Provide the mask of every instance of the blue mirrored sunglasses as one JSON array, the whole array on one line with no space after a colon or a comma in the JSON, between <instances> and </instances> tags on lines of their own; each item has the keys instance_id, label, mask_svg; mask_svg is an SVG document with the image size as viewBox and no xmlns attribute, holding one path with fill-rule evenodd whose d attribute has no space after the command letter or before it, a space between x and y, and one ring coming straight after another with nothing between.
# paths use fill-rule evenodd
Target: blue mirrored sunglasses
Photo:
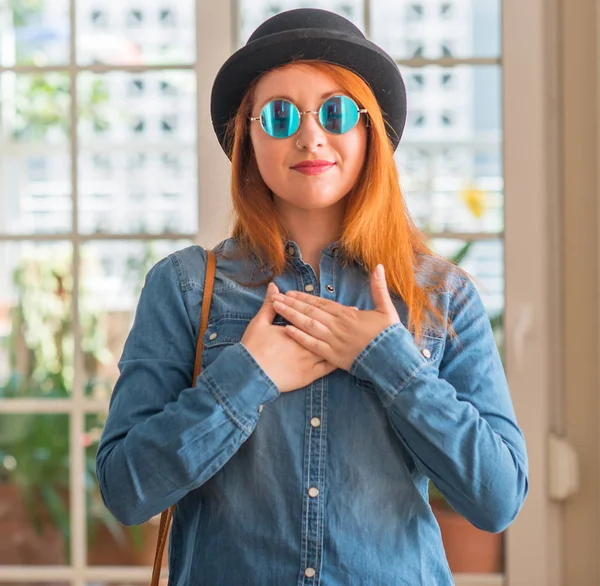
<instances>
[{"instance_id":1,"label":"blue mirrored sunglasses","mask_svg":"<svg viewBox=\"0 0 600 586\"><path fill-rule=\"evenodd\" d=\"M367 109L359 109L357 105L350 97L343 95L336 95L328 98L320 107L318 111L306 111L302 112L290 101L283 99L275 99L267 103L263 108L259 117L250 117L249 121L260 121L262 129L270 136L274 138L288 138L296 133L300 126L301 117L305 114L316 114L323 129L332 134L343 134L355 127L362 113L367 113Z\"/></svg>"}]
</instances>

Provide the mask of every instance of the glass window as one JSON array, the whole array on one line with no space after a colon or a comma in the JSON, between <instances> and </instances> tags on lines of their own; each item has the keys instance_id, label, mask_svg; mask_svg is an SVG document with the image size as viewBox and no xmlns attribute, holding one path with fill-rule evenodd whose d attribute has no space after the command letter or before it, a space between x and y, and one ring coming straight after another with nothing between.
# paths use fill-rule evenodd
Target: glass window
<instances>
[{"instance_id":1,"label":"glass window","mask_svg":"<svg viewBox=\"0 0 600 586\"><path fill-rule=\"evenodd\" d=\"M283 11L298 8L319 8L332 11L340 14L351 21L362 30L364 30L364 5L363 0L346 0L346 2L340 2L332 0L278 0L277 4L266 0L237 0L239 5L239 12L240 24L238 33L239 45L244 45L253 31L266 19Z\"/></svg>"},{"instance_id":2,"label":"glass window","mask_svg":"<svg viewBox=\"0 0 600 586\"><path fill-rule=\"evenodd\" d=\"M197 184L195 75L189 71L164 71L138 74L115 72L104 74L82 73L79 79L79 99L80 111L78 132L81 148L79 159L79 228L84 233L131 233L139 231L154 233L168 232L193 233L197 228ZM167 190L182 194L177 202L165 200L162 195ZM106 163L100 170L96 162L99 157ZM130 195L145 193L144 201ZM98 193L108 194L100 202Z\"/></svg>"},{"instance_id":3,"label":"glass window","mask_svg":"<svg viewBox=\"0 0 600 586\"><path fill-rule=\"evenodd\" d=\"M402 67L404 77L409 78L417 73L439 90L420 94L418 108L411 108L411 95L409 91L407 126L396 154L402 187L412 214L419 227L429 232L470 232L501 233L504 228L501 109L501 78L499 67L456 66L451 71L433 65L416 70ZM455 80L453 89L440 88L440 83L450 76Z\"/></svg>"},{"instance_id":4,"label":"glass window","mask_svg":"<svg viewBox=\"0 0 600 586\"><path fill-rule=\"evenodd\" d=\"M419 21L423 19L425 15L425 10L423 4L417 3L411 3L406 6L406 20L409 22L414 22Z\"/></svg>"},{"instance_id":5,"label":"glass window","mask_svg":"<svg viewBox=\"0 0 600 586\"><path fill-rule=\"evenodd\" d=\"M95 455L108 399L118 373L117 363L131 325L144 276L151 266L174 250L193 244L174 235L197 232L197 154L196 35L195 0L136 2L75 0L76 27L70 26L70 0L0 0L0 165L0 504L0 531L5 537L0 545L0 573L3 566L71 565L72 496L69 485L75 454L83 455L86 518L74 521L78 528L87 527L86 559L89 565L150 565L156 539L157 523L133 529L120 526L103 506L95 476ZM117 65L123 70L94 73L81 67L100 64ZM76 36L74 64L69 68L71 34ZM15 414L9 409L16 399L25 412ZM125 240L100 239L116 233L127 235ZM75 82L77 89L77 111L70 96ZM73 137L77 148L77 166L72 165ZM126 70L131 66L152 66L151 71ZM52 586L70 586L71 581L51 580ZM74 435L80 425L84 430L81 438ZM114 586L128 583L115 577ZM95 404L91 412L82 400Z\"/></svg>"},{"instance_id":6,"label":"glass window","mask_svg":"<svg viewBox=\"0 0 600 586\"><path fill-rule=\"evenodd\" d=\"M66 65L69 60L70 31L69 26L69 0L12 0L0 2L0 66L9 67L16 65L46 66L61 65Z\"/></svg>"},{"instance_id":7,"label":"glass window","mask_svg":"<svg viewBox=\"0 0 600 586\"><path fill-rule=\"evenodd\" d=\"M72 245L67 242L49 242L22 241L18 242L0 242L0 399L12 398L19 399L35 397L51 399L65 399L70 397L73 383L74 369L74 345L72 325Z\"/></svg>"},{"instance_id":8,"label":"glass window","mask_svg":"<svg viewBox=\"0 0 600 586\"><path fill-rule=\"evenodd\" d=\"M3 537L0 547L0 565L49 566L69 564L70 501L69 488L69 417L64 414L31 414L0 414L0 531Z\"/></svg>"},{"instance_id":9,"label":"glass window","mask_svg":"<svg viewBox=\"0 0 600 586\"><path fill-rule=\"evenodd\" d=\"M99 4L96 0L77 0L77 62L83 65L98 63L121 65L157 65L190 63L194 61L196 39L195 28L195 0L181 0L177 3L163 2L130 1L120 2L111 1Z\"/></svg>"},{"instance_id":10,"label":"glass window","mask_svg":"<svg viewBox=\"0 0 600 586\"><path fill-rule=\"evenodd\" d=\"M108 14L105 10L97 9L93 9L90 14L90 19L91 23L94 28L105 28L109 25L109 21Z\"/></svg>"},{"instance_id":11,"label":"glass window","mask_svg":"<svg viewBox=\"0 0 600 586\"><path fill-rule=\"evenodd\" d=\"M69 231L72 221L70 146L70 82L67 75L60 73L31 75L6 72L0 75L0 194L0 233L21 234L55 233Z\"/></svg>"},{"instance_id":12,"label":"glass window","mask_svg":"<svg viewBox=\"0 0 600 586\"><path fill-rule=\"evenodd\" d=\"M370 38L397 59L408 59L420 56L427 58L454 57L458 58L479 57L500 57L501 0L466 0L451 2L442 2L438 0L416 3L411 0L371 0L371 25ZM421 54L417 54L405 43L408 37L415 39L422 48Z\"/></svg>"}]
</instances>

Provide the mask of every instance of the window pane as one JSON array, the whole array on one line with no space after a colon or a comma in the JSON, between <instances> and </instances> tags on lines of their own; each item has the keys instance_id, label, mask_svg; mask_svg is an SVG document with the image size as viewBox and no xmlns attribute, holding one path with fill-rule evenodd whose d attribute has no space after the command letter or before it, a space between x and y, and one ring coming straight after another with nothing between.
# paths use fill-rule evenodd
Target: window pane
<instances>
[{"instance_id":1,"label":"window pane","mask_svg":"<svg viewBox=\"0 0 600 586\"><path fill-rule=\"evenodd\" d=\"M105 74L83 73L79 79L80 116L78 129L81 147L79 162L79 226L81 232L144 233L178 232L191 233L197 229L196 89L194 72L185 71L164 71L139 74L116 72Z\"/></svg>"},{"instance_id":2,"label":"window pane","mask_svg":"<svg viewBox=\"0 0 600 586\"><path fill-rule=\"evenodd\" d=\"M149 269L160 260L172 252L191 245L192 241L180 240L176 241L147 241L143 242L129 241L89 242L83 245L81 259L81 290L79 300L80 318L85 356L84 363L86 371L86 394L107 402L119 374L117 364L122 353L125 340L130 330L144 279Z\"/></svg>"},{"instance_id":3,"label":"window pane","mask_svg":"<svg viewBox=\"0 0 600 586\"><path fill-rule=\"evenodd\" d=\"M68 538L70 518L69 509L69 424L67 415L43 414L2 414L0 418L0 534L4 537L0 541L0 565L63 565L68 563Z\"/></svg>"},{"instance_id":4,"label":"window pane","mask_svg":"<svg viewBox=\"0 0 600 586\"><path fill-rule=\"evenodd\" d=\"M401 68L407 84L409 114L402 140L396 153L401 183L410 210L419 228L430 231L485 232L501 232L504 226L503 193L501 97L501 73L499 67L470 67L442 68L433 66L417 69Z\"/></svg>"},{"instance_id":5,"label":"window pane","mask_svg":"<svg viewBox=\"0 0 600 586\"><path fill-rule=\"evenodd\" d=\"M47 398L68 398L71 393L73 377L73 358L74 350L72 330L72 245L65 243L46 243L14 242L0 244L0 398L42 397Z\"/></svg>"},{"instance_id":6,"label":"window pane","mask_svg":"<svg viewBox=\"0 0 600 586\"><path fill-rule=\"evenodd\" d=\"M77 62L81 64L99 63L136 65L179 64L192 63L195 59L195 0L166 0L162 3L152 2L123 3L117 0L77 0Z\"/></svg>"},{"instance_id":7,"label":"window pane","mask_svg":"<svg viewBox=\"0 0 600 586\"><path fill-rule=\"evenodd\" d=\"M240 41L241 45L245 44L252 33L263 21L274 15L287 10L298 8L319 8L331 11L339 14L350 20L364 32L364 5L363 0L265 0L258 2L254 0L239 0L240 12Z\"/></svg>"},{"instance_id":8,"label":"window pane","mask_svg":"<svg viewBox=\"0 0 600 586\"><path fill-rule=\"evenodd\" d=\"M83 439L86 450L86 494L88 537L87 561L90 566L152 566L157 542L160 514L142 525L132 526L122 526L104 506L97 483L95 472L95 461L98 445L105 419L103 416L95 414L86 416L86 434ZM168 567L168 548L165 547L162 566Z\"/></svg>"},{"instance_id":9,"label":"window pane","mask_svg":"<svg viewBox=\"0 0 600 586\"><path fill-rule=\"evenodd\" d=\"M438 58L499 57L501 52L501 0L450 0L446 1L434 0L371 0L371 39L382 47L396 59L425 58Z\"/></svg>"},{"instance_id":10,"label":"window pane","mask_svg":"<svg viewBox=\"0 0 600 586\"><path fill-rule=\"evenodd\" d=\"M41 66L67 64L69 60L69 0L12 0L0 2L0 65L7 67L18 65L30 65Z\"/></svg>"},{"instance_id":11,"label":"window pane","mask_svg":"<svg viewBox=\"0 0 600 586\"><path fill-rule=\"evenodd\" d=\"M503 310L504 304L504 248L502 239L479 240L468 242L461 240L437 238L432 238L429 243L433 250L445 257L454 261L459 260L458 264L476 279L479 291L488 314L492 316Z\"/></svg>"},{"instance_id":12,"label":"window pane","mask_svg":"<svg viewBox=\"0 0 600 586\"><path fill-rule=\"evenodd\" d=\"M69 154L70 134L69 114L70 100L70 82L67 75L53 73L45 75L16 75L10 71L0 75L0 232L12 234L35 233L53 233L70 230L72 209L71 171Z\"/></svg>"}]
</instances>

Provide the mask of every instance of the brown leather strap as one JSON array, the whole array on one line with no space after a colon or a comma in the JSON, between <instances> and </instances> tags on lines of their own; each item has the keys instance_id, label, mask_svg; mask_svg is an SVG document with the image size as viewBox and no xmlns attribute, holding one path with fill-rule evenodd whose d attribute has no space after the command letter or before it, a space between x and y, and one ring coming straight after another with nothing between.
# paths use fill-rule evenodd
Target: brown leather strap
<instances>
[{"instance_id":1,"label":"brown leather strap","mask_svg":"<svg viewBox=\"0 0 600 586\"><path fill-rule=\"evenodd\" d=\"M192 386L196 385L196 380L201 370L201 359L203 348L204 333L207 327L214 284L216 261L215 256L213 251L207 250L207 262L200 325L198 336L195 359L194 372ZM151 586L158 586L160 577L162 559L166 542L167 542L175 505L172 505L169 509L162 512L161 517L153 567Z\"/></svg>"}]
</instances>

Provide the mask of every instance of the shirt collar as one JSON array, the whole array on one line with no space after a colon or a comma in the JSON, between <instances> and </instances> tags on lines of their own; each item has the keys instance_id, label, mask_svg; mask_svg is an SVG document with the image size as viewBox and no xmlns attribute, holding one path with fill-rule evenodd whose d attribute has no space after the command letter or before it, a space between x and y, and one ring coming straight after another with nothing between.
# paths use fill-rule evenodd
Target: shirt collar
<instances>
[{"instance_id":1,"label":"shirt collar","mask_svg":"<svg viewBox=\"0 0 600 586\"><path fill-rule=\"evenodd\" d=\"M282 248L283 246L285 256L293 262L302 258L301 251L297 243L292 240L286 239L282 241ZM340 247L339 241L336 240L330 243L322 252L334 258L336 257L339 251ZM260 259L255 251L251 250L250 252L255 269L260 269L261 265ZM267 267L263 267L263 271L271 271L272 265Z\"/></svg>"},{"instance_id":2,"label":"shirt collar","mask_svg":"<svg viewBox=\"0 0 600 586\"><path fill-rule=\"evenodd\" d=\"M296 242L292 240L284 240L283 243L284 252L288 258L289 257L296 259L301 259L302 257L300 249ZM339 241L334 241L327 246L322 252L331 256L334 257L336 256L339 250Z\"/></svg>"}]
</instances>

